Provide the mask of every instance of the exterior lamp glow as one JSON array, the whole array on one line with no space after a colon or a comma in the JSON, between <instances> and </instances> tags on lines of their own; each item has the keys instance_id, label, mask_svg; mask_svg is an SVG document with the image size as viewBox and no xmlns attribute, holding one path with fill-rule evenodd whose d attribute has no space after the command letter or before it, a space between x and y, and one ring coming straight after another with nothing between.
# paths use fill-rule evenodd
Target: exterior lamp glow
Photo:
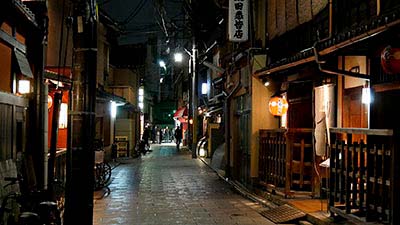
<instances>
[{"instance_id":1,"label":"exterior lamp glow","mask_svg":"<svg viewBox=\"0 0 400 225\"><path fill-rule=\"evenodd\" d=\"M204 148L205 147L201 147L199 151L200 158L201 157L206 157L206 152Z\"/></svg>"},{"instance_id":2,"label":"exterior lamp glow","mask_svg":"<svg viewBox=\"0 0 400 225\"><path fill-rule=\"evenodd\" d=\"M280 116L285 115L288 109L288 103L286 99L282 97L278 96L280 97L272 97L269 102L269 110L272 115L276 116Z\"/></svg>"},{"instance_id":3,"label":"exterior lamp glow","mask_svg":"<svg viewBox=\"0 0 400 225\"><path fill-rule=\"evenodd\" d=\"M159 61L159 66L165 69L166 69L166 63L162 60Z\"/></svg>"},{"instance_id":4,"label":"exterior lamp glow","mask_svg":"<svg viewBox=\"0 0 400 225\"><path fill-rule=\"evenodd\" d=\"M138 94L140 95L138 96L143 96L144 95L144 91L143 87L140 87L139 90Z\"/></svg>"},{"instance_id":5,"label":"exterior lamp glow","mask_svg":"<svg viewBox=\"0 0 400 225\"><path fill-rule=\"evenodd\" d=\"M368 87L364 87L366 88L362 88L362 102L363 104L367 104L367 105L371 103L371 97L370 88Z\"/></svg>"},{"instance_id":6,"label":"exterior lamp glow","mask_svg":"<svg viewBox=\"0 0 400 225\"><path fill-rule=\"evenodd\" d=\"M142 87L140 87L138 93L139 94L138 99L139 102L138 105L141 110L144 108L144 88Z\"/></svg>"},{"instance_id":7,"label":"exterior lamp glow","mask_svg":"<svg viewBox=\"0 0 400 225\"><path fill-rule=\"evenodd\" d=\"M182 53L178 52L177 51L174 55L174 61L178 63L181 63L183 61L183 57Z\"/></svg>"},{"instance_id":8,"label":"exterior lamp glow","mask_svg":"<svg viewBox=\"0 0 400 225\"><path fill-rule=\"evenodd\" d=\"M60 129L64 129L67 128L68 120L68 104L66 103L61 103L60 107L59 122L59 127Z\"/></svg>"},{"instance_id":9,"label":"exterior lamp glow","mask_svg":"<svg viewBox=\"0 0 400 225\"><path fill-rule=\"evenodd\" d=\"M30 81L28 80L19 80L18 83L18 93L21 94L25 94L30 93Z\"/></svg>"},{"instance_id":10,"label":"exterior lamp glow","mask_svg":"<svg viewBox=\"0 0 400 225\"><path fill-rule=\"evenodd\" d=\"M208 92L208 87L207 83L202 83L201 93L204 95L206 95Z\"/></svg>"},{"instance_id":11,"label":"exterior lamp glow","mask_svg":"<svg viewBox=\"0 0 400 225\"><path fill-rule=\"evenodd\" d=\"M48 109L50 109L53 105L53 99L49 94L48 96Z\"/></svg>"},{"instance_id":12,"label":"exterior lamp glow","mask_svg":"<svg viewBox=\"0 0 400 225\"><path fill-rule=\"evenodd\" d=\"M116 102L112 101L111 102L111 116L112 118L116 118L117 110L117 106Z\"/></svg>"}]
</instances>

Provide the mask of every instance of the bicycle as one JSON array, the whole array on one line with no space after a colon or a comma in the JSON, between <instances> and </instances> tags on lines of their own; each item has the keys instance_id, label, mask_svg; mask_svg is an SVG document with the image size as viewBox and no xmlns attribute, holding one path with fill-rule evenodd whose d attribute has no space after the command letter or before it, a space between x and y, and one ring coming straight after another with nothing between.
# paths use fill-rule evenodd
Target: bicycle
<instances>
[{"instance_id":1,"label":"bicycle","mask_svg":"<svg viewBox=\"0 0 400 225\"><path fill-rule=\"evenodd\" d=\"M95 155L94 176L94 190L98 190L106 186L109 182L111 178L111 172L112 170L110 164L104 161L104 153L103 144L101 140L95 140L94 144L95 148Z\"/></svg>"},{"instance_id":2,"label":"bicycle","mask_svg":"<svg viewBox=\"0 0 400 225\"><path fill-rule=\"evenodd\" d=\"M9 191L4 195L0 207L0 225L12 225L16 224L23 225L34 225L38 224L43 225L61 225L61 221L60 212L56 202L51 199L49 190L38 190L30 186L27 181L23 179L25 173L20 172L27 168L23 159L21 155L17 158L16 165L16 175L10 175L14 177L5 177L3 180L9 182L3 186L3 190Z\"/></svg>"},{"instance_id":3,"label":"bicycle","mask_svg":"<svg viewBox=\"0 0 400 225\"><path fill-rule=\"evenodd\" d=\"M0 208L0 225L34 225L38 224L55 225L55 223L48 223L41 219L40 215L44 219L44 214L40 214L33 212L29 211L24 208L25 200L20 192L11 191L5 195L2 200ZM4 186L3 189L7 189L5 188L12 185L17 185L19 178L13 177L7 177L3 179L10 182Z\"/></svg>"},{"instance_id":4,"label":"bicycle","mask_svg":"<svg viewBox=\"0 0 400 225\"><path fill-rule=\"evenodd\" d=\"M106 186L110 180L111 178L111 167L108 163L104 162L100 162L102 163L95 163L94 174L95 179L95 183L94 186L95 190L98 190Z\"/></svg>"},{"instance_id":5,"label":"bicycle","mask_svg":"<svg viewBox=\"0 0 400 225\"><path fill-rule=\"evenodd\" d=\"M18 215L20 214L18 200L20 196L19 192L12 191L8 193L1 199L0 212L0 225L9 225L16 224L18 220ZM3 189L6 189L7 187L15 184L15 182L10 182L4 186ZM5 178L5 181L9 181L8 178Z\"/></svg>"}]
</instances>

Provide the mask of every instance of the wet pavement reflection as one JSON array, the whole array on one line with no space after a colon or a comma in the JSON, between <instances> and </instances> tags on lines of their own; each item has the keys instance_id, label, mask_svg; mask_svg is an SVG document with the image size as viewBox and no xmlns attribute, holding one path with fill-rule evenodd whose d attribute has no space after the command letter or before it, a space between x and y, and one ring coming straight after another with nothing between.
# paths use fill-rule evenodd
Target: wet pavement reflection
<instances>
[{"instance_id":1,"label":"wet pavement reflection","mask_svg":"<svg viewBox=\"0 0 400 225\"><path fill-rule=\"evenodd\" d=\"M246 225L255 224L259 225L272 223L258 213L263 208L257 204L234 192L228 184L219 178L217 174L200 160L191 158L191 152L184 150L176 151L175 144L151 145L152 152L135 159L119 159L120 164L112 170L112 181L109 187L110 193L103 193L99 191L95 193L94 216L94 225L127 224L153 225L182 224L188 225L197 224L212 224L225 225L241 224Z\"/></svg>"}]
</instances>

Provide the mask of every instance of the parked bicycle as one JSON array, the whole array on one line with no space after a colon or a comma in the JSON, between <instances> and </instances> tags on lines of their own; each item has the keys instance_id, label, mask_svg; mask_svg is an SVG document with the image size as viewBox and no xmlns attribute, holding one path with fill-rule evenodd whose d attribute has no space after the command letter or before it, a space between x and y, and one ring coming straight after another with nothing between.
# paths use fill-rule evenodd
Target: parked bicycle
<instances>
[{"instance_id":1,"label":"parked bicycle","mask_svg":"<svg viewBox=\"0 0 400 225\"><path fill-rule=\"evenodd\" d=\"M105 187L109 182L111 178L111 169L112 171L110 164L104 161L104 153L103 142L100 140L95 140L94 144L95 150L95 156L94 177L95 178L94 185L94 190L98 190Z\"/></svg>"},{"instance_id":2,"label":"parked bicycle","mask_svg":"<svg viewBox=\"0 0 400 225\"><path fill-rule=\"evenodd\" d=\"M26 193L22 193L18 191L11 191L2 198L0 209L0 225L61 225L61 220L60 211L58 210L57 203L52 201L48 201L48 199L45 192L34 191ZM17 185L22 181L21 177L6 177L5 180L10 182L4 186L3 189L6 189L8 186Z\"/></svg>"}]
</instances>

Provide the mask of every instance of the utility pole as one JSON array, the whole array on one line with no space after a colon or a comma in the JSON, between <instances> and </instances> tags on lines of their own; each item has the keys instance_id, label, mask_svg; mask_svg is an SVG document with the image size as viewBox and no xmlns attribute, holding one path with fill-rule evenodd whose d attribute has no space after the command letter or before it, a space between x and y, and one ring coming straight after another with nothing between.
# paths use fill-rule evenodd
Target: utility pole
<instances>
[{"instance_id":1,"label":"utility pole","mask_svg":"<svg viewBox=\"0 0 400 225\"><path fill-rule=\"evenodd\" d=\"M198 87L197 82L198 78L197 73L198 62L197 61L198 55L198 51L196 43L196 26L194 12L196 5L196 0L190 0L191 8L191 25L192 43L191 66L191 82L192 80L191 91L190 100L191 102L190 107L190 111L192 118L192 129L191 142L192 158L197 158L197 135L198 128L197 130L198 124Z\"/></svg>"},{"instance_id":2,"label":"utility pole","mask_svg":"<svg viewBox=\"0 0 400 225\"><path fill-rule=\"evenodd\" d=\"M67 168L66 197L64 223L66 225L92 225L93 219L94 157L93 141L95 132L95 114L96 92L97 35L97 17L96 13L95 0L73 0L73 48L74 56L72 80L72 89L70 93L70 103L67 156Z\"/></svg>"},{"instance_id":3,"label":"utility pole","mask_svg":"<svg viewBox=\"0 0 400 225\"><path fill-rule=\"evenodd\" d=\"M198 116L198 87L197 82L198 78L197 73L197 65L198 49L197 49L195 36L193 31L193 35L192 56L192 111L193 109L192 113L193 119L192 117L193 122L192 127L193 127L192 132L192 158L197 158L197 146Z\"/></svg>"}]
</instances>

